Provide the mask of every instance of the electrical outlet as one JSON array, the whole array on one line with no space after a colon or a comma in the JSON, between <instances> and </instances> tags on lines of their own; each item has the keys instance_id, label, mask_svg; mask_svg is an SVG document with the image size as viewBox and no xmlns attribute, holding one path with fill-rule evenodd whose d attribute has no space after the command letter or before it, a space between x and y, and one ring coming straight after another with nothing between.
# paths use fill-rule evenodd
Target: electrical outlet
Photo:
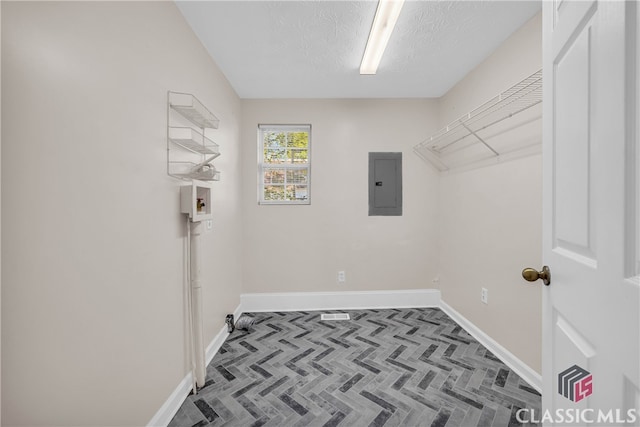
<instances>
[{"instance_id":1,"label":"electrical outlet","mask_svg":"<svg viewBox=\"0 0 640 427\"><path fill-rule=\"evenodd\" d=\"M488 290L485 288L481 288L481 302L485 303L483 304L488 304Z\"/></svg>"},{"instance_id":2,"label":"electrical outlet","mask_svg":"<svg viewBox=\"0 0 640 427\"><path fill-rule=\"evenodd\" d=\"M341 283L345 283L346 281L346 276L345 271L339 271L338 274L338 282Z\"/></svg>"}]
</instances>

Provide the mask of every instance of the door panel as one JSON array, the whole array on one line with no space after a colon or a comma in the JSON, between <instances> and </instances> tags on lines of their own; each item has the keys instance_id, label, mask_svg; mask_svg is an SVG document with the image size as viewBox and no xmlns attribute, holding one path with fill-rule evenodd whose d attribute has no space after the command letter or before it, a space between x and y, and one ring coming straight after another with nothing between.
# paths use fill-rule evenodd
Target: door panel
<instances>
[{"instance_id":1,"label":"door panel","mask_svg":"<svg viewBox=\"0 0 640 427\"><path fill-rule=\"evenodd\" d=\"M569 367L576 364L588 370L592 368L591 363L592 358L595 356L596 352L591 343L560 314L556 310L554 324L554 344L559 354L558 361L558 365Z\"/></svg>"},{"instance_id":2,"label":"door panel","mask_svg":"<svg viewBox=\"0 0 640 427\"><path fill-rule=\"evenodd\" d=\"M596 351L589 341L575 328L556 310L554 313L554 320L553 343L556 354L555 364L561 368L558 374L564 370L568 369L576 365L589 372L593 372L593 359L596 355ZM586 409L588 406L588 398L575 402L563 397L554 407L554 409L563 408L563 409L576 408ZM554 381L559 381L560 377L554 377Z\"/></svg>"},{"instance_id":3,"label":"door panel","mask_svg":"<svg viewBox=\"0 0 640 427\"><path fill-rule=\"evenodd\" d=\"M555 132L553 148L555 152L555 166L553 171L555 192L554 203L554 246L563 248L592 259L596 258L591 235L591 223L593 219L590 202L592 174L590 160L590 119L589 115L590 61L590 36L591 24L579 29L577 37L572 37L570 45L562 50L563 54L555 61L554 78L556 89L554 127ZM556 144L557 140L563 143Z\"/></svg>"},{"instance_id":4,"label":"door panel","mask_svg":"<svg viewBox=\"0 0 640 427\"><path fill-rule=\"evenodd\" d=\"M569 37L574 31L574 30L580 26L580 22L593 16L594 12L597 7L597 1L554 0L553 5L547 5L553 8L551 22L553 26L554 36L554 56L558 56L558 52L555 48L566 44ZM544 19L549 19L548 16Z\"/></svg>"}]
</instances>

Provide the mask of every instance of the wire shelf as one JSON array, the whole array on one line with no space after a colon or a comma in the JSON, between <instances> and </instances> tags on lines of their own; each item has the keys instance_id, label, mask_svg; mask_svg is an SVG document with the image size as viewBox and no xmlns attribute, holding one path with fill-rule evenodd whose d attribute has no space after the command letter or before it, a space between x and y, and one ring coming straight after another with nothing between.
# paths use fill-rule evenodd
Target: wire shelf
<instances>
[{"instance_id":1,"label":"wire shelf","mask_svg":"<svg viewBox=\"0 0 640 427\"><path fill-rule=\"evenodd\" d=\"M198 180L203 181L220 181L220 173L211 162L220 156L219 145L207 137L205 133L206 129L217 129L220 121L193 95L186 93L168 91L167 108L167 175L186 181Z\"/></svg>"},{"instance_id":2,"label":"wire shelf","mask_svg":"<svg viewBox=\"0 0 640 427\"><path fill-rule=\"evenodd\" d=\"M414 146L414 152L424 160L429 161L438 171L445 171L491 160L497 160L532 154L535 146L540 146L540 140L535 129L541 116L541 108L532 108L542 103L542 70L539 70L465 115L452 122L426 140ZM511 138L508 132L528 125L531 129L526 138ZM517 116L519 119L507 120Z\"/></svg>"},{"instance_id":3,"label":"wire shelf","mask_svg":"<svg viewBox=\"0 0 640 427\"><path fill-rule=\"evenodd\" d=\"M219 145L190 127L169 127L169 139L174 143L184 148L197 154L201 154L205 155L218 157L220 154L219 149Z\"/></svg>"},{"instance_id":4,"label":"wire shelf","mask_svg":"<svg viewBox=\"0 0 640 427\"><path fill-rule=\"evenodd\" d=\"M189 161L175 161L168 164L168 175L187 181L195 180L204 181L220 181L221 172L216 169L212 166L204 168L200 165Z\"/></svg>"},{"instance_id":5,"label":"wire shelf","mask_svg":"<svg viewBox=\"0 0 640 427\"><path fill-rule=\"evenodd\" d=\"M219 119L212 113L192 94L169 91L169 103L170 107L178 112L197 126L201 128L210 128L217 129L219 126Z\"/></svg>"}]
</instances>

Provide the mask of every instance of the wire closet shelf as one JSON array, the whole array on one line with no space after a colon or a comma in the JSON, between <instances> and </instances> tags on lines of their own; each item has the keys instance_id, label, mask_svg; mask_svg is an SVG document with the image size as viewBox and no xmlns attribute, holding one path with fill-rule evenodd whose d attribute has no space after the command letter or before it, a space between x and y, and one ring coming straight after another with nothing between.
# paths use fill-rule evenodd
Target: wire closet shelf
<instances>
[{"instance_id":1,"label":"wire closet shelf","mask_svg":"<svg viewBox=\"0 0 640 427\"><path fill-rule=\"evenodd\" d=\"M219 145L206 136L206 130L218 129L219 119L212 113L192 94L187 93L168 91L167 120L167 172L170 176L187 181L195 180L206 181L219 181L220 173L211 162L220 155Z\"/></svg>"},{"instance_id":2,"label":"wire closet shelf","mask_svg":"<svg viewBox=\"0 0 640 427\"><path fill-rule=\"evenodd\" d=\"M477 108L450 123L445 127L424 141L414 146L414 152L424 160L429 162L438 170L442 172L504 159L520 157L539 152L541 143L539 120L541 116L541 108L531 108L542 103L542 70L539 70L483 104ZM512 130L520 128L520 135L514 136ZM518 115L518 120L508 120ZM530 125L530 129L522 127Z\"/></svg>"}]
</instances>

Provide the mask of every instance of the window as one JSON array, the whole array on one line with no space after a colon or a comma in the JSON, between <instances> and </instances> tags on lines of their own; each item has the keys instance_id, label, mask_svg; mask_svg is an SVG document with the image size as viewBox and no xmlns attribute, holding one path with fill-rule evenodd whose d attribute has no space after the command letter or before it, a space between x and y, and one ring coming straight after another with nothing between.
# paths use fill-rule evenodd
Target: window
<instances>
[{"instance_id":1,"label":"window","mask_svg":"<svg viewBox=\"0 0 640 427\"><path fill-rule=\"evenodd\" d=\"M258 130L259 138L259 204L310 204L310 165L311 125L260 125Z\"/></svg>"}]
</instances>

